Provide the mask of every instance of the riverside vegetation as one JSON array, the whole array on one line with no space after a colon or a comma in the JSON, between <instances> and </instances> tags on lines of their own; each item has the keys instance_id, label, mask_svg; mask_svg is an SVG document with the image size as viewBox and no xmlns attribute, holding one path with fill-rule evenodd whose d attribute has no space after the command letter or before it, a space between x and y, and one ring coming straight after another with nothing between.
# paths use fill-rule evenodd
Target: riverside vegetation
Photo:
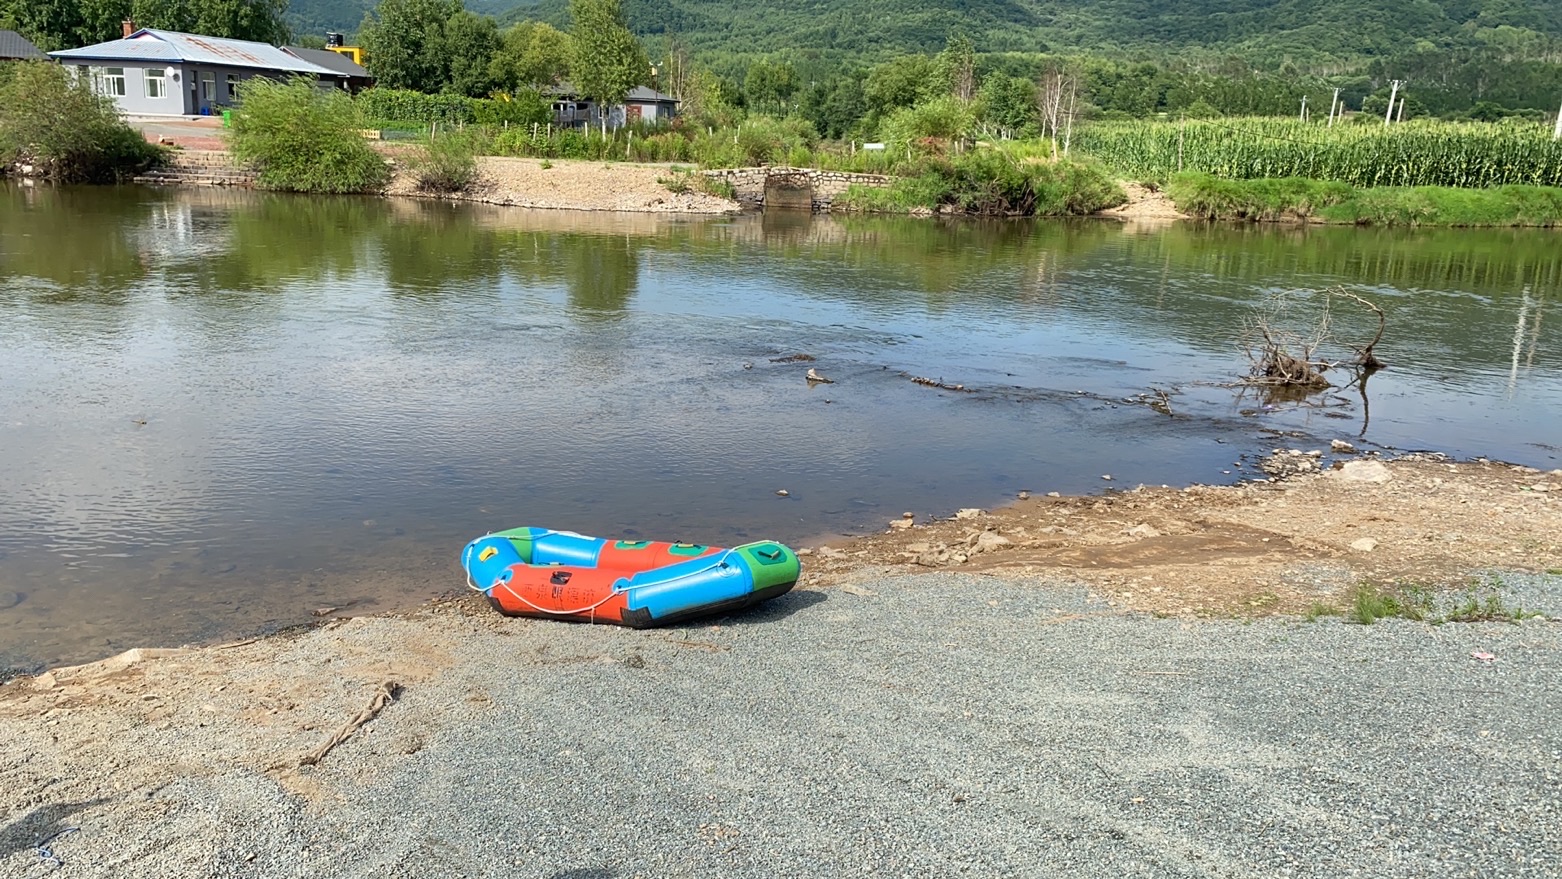
<instances>
[{"instance_id":1,"label":"riverside vegetation","mask_svg":"<svg viewBox=\"0 0 1562 879\"><path fill-rule=\"evenodd\" d=\"M86 82L69 76L62 66L39 62L0 65L0 176L16 172L63 182L110 182L132 176L152 163L160 151L123 122L108 99L94 94Z\"/></svg>"}]
</instances>

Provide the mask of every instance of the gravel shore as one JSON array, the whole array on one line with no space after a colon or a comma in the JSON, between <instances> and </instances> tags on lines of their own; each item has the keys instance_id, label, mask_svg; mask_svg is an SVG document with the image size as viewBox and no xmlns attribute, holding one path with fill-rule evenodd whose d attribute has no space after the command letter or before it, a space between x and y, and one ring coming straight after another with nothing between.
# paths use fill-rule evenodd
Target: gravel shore
<instances>
[{"instance_id":1,"label":"gravel shore","mask_svg":"<svg viewBox=\"0 0 1562 879\"><path fill-rule=\"evenodd\" d=\"M0 689L0 875L47 873L34 844L70 826L50 847L70 876L499 876L598 879L638 877L1041 876L1558 876L1562 862L1562 623L1454 624L1185 620L1123 613L1069 581L942 572L902 577L871 568L825 589L806 587L745 615L648 632L500 618L463 599L408 616L356 619L280 638L14 682ZM312 768L296 762L365 704L380 681L399 683L400 698ZM1562 617L1562 576L1508 576L1513 602Z\"/></svg>"}]
</instances>

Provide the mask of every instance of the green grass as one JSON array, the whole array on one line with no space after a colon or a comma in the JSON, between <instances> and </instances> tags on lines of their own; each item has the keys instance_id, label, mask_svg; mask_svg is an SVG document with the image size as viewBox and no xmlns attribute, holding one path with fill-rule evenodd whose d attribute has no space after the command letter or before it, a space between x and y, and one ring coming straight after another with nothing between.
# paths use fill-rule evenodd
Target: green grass
<instances>
[{"instance_id":1,"label":"green grass","mask_svg":"<svg viewBox=\"0 0 1562 879\"><path fill-rule=\"evenodd\" d=\"M1196 217L1212 220L1305 220L1337 224L1387 226L1544 227L1562 226L1562 188L1512 185L1488 189L1463 189L1448 187L1391 187L1360 189L1341 183L1302 178L1242 180L1221 179L1205 173L1191 172L1174 175L1165 189L1179 209Z\"/></svg>"},{"instance_id":2,"label":"green grass","mask_svg":"<svg viewBox=\"0 0 1562 879\"><path fill-rule=\"evenodd\" d=\"M1562 568L1553 568L1546 571L1548 575L1562 576Z\"/></svg>"},{"instance_id":3,"label":"green grass","mask_svg":"<svg viewBox=\"0 0 1562 879\"><path fill-rule=\"evenodd\" d=\"M1338 617L1343 615L1343 610L1336 605L1319 602L1313 602L1304 613L1304 619L1309 622L1315 622L1322 618L1329 617Z\"/></svg>"},{"instance_id":4,"label":"green grass","mask_svg":"<svg viewBox=\"0 0 1562 879\"><path fill-rule=\"evenodd\" d=\"M1387 588L1370 582L1359 584L1350 597L1350 607L1347 613L1348 618L1364 625L1370 625L1381 619L1400 618L1419 621L1427 619L1432 609L1430 594L1422 588L1415 586L1396 586Z\"/></svg>"},{"instance_id":5,"label":"green grass","mask_svg":"<svg viewBox=\"0 0 1562 879\"><path fill-rule=\"evenodd\" d=\"M1350 607L1345 615L1351 620L1368 626L1379 620L1396 618L1427 622L1436 625L1458 622L1518 622L1541 614L1510 605L1502 595L1500 581L1492 577L1483 585L1472 585L1455 595L1452 600L1442 599L1430 588L1421 584L1402 582L1392 584L1360 583L1349 595ZM1309 622L1324 614L1310 609L1307 615ZM1313 605L1319 609L1327 606Z\"/></svg>"}]
</instances>

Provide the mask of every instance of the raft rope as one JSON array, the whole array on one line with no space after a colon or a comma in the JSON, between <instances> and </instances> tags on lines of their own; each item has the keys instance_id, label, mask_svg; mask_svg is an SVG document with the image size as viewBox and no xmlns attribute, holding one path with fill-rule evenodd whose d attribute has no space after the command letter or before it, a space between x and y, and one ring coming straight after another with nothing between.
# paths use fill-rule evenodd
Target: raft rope
<instances>
[{"instance_id":1,"label":"raft rope","mask_svg":"<svg viewBox=\"0 0 1562 879\"><path fill-rule=\"evenodd\" d=\"M474 546L469 544L465 551L462 562L468 587L488 595L493 589L502 588L520 602L541 613L564 616L589 613L594 617L596 610L621 593L629 591L629 586L620 587L616 581L610 592L598 602L574 610L560 610L541 607L535 604L519 593L506 581L498 581L486 588L480 586L472 579L469 563ZM683 574L664 582L674 583L684 579L701 575L715 569L728 566L727 559L737 550L727 549L717 557L713 557L714 563L701 569ZM567 533L549 530L548 534ZM532 566L542 568L549 566ZM492 534L484 536L497 536Z\"/></svg>"}]
</instances>

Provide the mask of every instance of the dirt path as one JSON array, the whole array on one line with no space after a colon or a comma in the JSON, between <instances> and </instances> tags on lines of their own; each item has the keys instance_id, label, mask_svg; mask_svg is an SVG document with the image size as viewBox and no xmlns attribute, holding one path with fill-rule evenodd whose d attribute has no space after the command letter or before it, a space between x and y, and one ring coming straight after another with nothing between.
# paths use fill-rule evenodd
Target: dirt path
<instances>
[{"instance_id":1,"label":"dirt path","mask_svg":"<svg viewBox=\"0 0 1562 879\"><path fill-rule=\"evenodd\" d=\"M1119 184L1128 197L1128 201L1120 206L1101 211L1099 215L1114 217L1133 222L1150 222L1189 219L1189 215L1179 211L1169 197L1161 189L1153 189L1137 182L1120 180Z\"/></svg>"}]
</instances>

